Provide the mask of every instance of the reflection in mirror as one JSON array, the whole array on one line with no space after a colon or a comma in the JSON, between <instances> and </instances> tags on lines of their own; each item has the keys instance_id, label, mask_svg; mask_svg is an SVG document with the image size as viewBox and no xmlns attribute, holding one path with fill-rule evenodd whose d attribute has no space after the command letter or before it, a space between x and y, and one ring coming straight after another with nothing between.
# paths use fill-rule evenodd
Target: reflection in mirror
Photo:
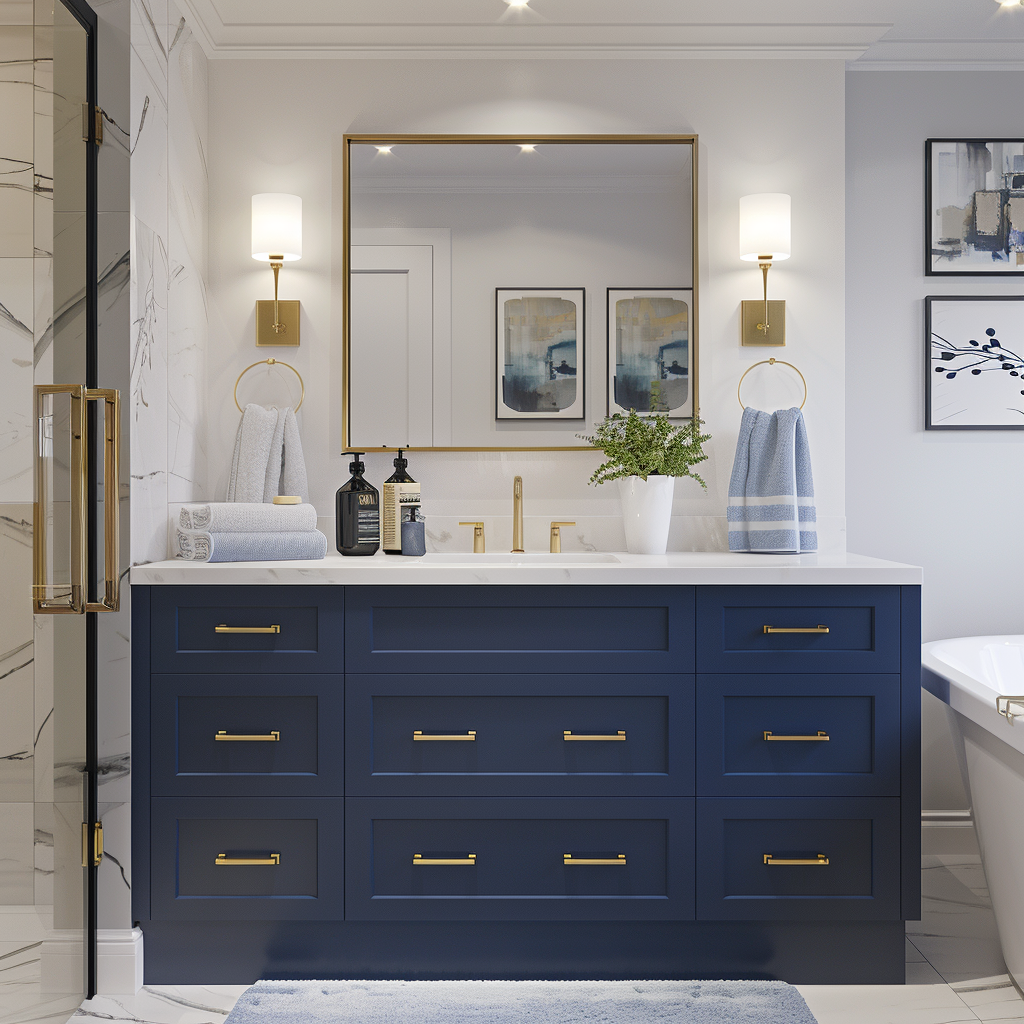
<instances>
[{"instance_id":1,"label":"reflection in mirror","mask_svg":"<svg viewBox=\"0 0 1024 1024\"><path fill-rule=\"evenodd\" d=\"M340 287L345 299L343 446L350 448L552 449L586 447L578 437L608 413L630 408L664 411L677 420L691 417L696 406L694 136L532 139L470 137L456 141L423 136L394 138L346 137L344 187L348 205Z\"/></svg>"}]
</instances>

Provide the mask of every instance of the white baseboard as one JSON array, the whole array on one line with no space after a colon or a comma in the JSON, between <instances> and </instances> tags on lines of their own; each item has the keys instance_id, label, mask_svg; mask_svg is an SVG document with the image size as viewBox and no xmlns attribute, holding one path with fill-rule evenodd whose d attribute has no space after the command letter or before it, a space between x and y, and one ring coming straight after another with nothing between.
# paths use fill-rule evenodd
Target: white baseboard
<instances>
[{"instance_id":1,"label":"white baseboard","mask_svg":"<svg viewBox=\"0 0 1024 1024\"><path fill-rule=\"evenodd\" d=\"M139 928L127 930L101 929L97 931L97 989L100 995L135 995L143 986L143 935Z\"/></svg>"}]
</instances>

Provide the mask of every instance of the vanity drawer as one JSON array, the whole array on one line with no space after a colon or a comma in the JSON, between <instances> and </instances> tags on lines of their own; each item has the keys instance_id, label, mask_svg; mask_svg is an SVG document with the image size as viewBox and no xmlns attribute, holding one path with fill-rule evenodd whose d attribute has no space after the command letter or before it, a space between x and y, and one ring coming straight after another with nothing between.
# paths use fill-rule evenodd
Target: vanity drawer
<instances>
[{"instance_id":1,"label":"vanity drawer","mask_svg":"<svg viewBox=\"0 0 1024 1024\"><path fill-rule=\"evenodd\" d=\"M152 802L152 903L154 917L169 920L341 920L343 916L343 799L271 798L267 799L155 798Z\"/></svg>"},{"instance_id":2,"label":"vanity drawer","mask_svg":"<svg viewBox=\"0 0 1024 1024\"><path fill-rule=\"evenodd\" d=\"M692 673L694 664L694 589L690 587L523 586L457 587L422 586L401 588L368 586L348 589L346 641L346 667L349 672L431 673L444 672L467 673L499 672Z\"/></svg>"},{"instance_id":3,"label":"vanity drawer","mask_svg":"<svg viewBox=\"0 0 1024 1024\"><path fill-rule=\"evenodd\" d=\"M900 589L896 587L850 586L821 587L803 586L756 587L700 587L697 599L697 667L699 672L872 673L898 673L900 669Z\"/></svg>"},{"instance_id":4,"label":"vanity drawer","mask_svg":"<svg viewBox=\"0 0 1024 1024\"><path fill-rule=\"evenodd\" d=\"M891 675L796 675L699 675L696 722L698 794L723 796L900 795L900 677Z\"/></svg>"},{"instance_id":5,"label":"vanity drawer","mask_svg":"<svg viewBox=\"0 0 1024 1024\"><path fill-rule=\"evenodd\" d=\"M349 920L693 920L693 799L546 799L472 798L458 799L350 798L347 802L346 909Z\"/></svg>"},{"instance_id":6,"label":"vanity drawer","mask_svg":"<svg viewBox=\"0 0 1024 1024\"><path fill-rule=\"evenodd\" d=\"M152 792L156 795L253 795L341 796L343 792L343 677L339 675L157 675L152 677L151 718Z\"/></svg>"},{"instance_id":7,"label":"vanity drawer","mask_svg":"<svg viewBox=\"0 0 1024 1024\"><path fill-rule=\"evenodd\" d=\"M492 795L581 796L590 795L692 795L694 755L693 722L693 676L579 675L369 675L346 677L346 740L348 791L354 795Z\"/></svg>"},{"instance_id":8,"label":"vanity drawer","mask_svg":"<svg viewBox=\"0 0 1024 1024\"><path fill-rule=\"evenodd\" d=\"M884 920L900 918L900 824L898 799L835 798L775 799L701 798L697 800L697 827L701 840L697 852L697 915L700 920Z\"/></svg>"},{"instance_id":9,"label":"vanity drawer","mask_svg":"<svg viewBox=\"0 0 1024 1024\"><path fill-rule=\"evenodd\" d=\"M176 587L153 587L152 608L152 672L341 672L343 668L343 589L339 587L196 586Z\"/></svg>"}]
</instances>

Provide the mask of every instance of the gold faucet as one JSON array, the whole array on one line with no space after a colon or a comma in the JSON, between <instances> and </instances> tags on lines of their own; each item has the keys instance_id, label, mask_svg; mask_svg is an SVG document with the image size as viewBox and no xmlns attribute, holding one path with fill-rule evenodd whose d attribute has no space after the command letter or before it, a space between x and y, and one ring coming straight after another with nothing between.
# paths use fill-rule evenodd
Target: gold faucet
<instances>
[{"instance_id":1,"label":"gold faucet","mask_svg":"<svg viewBox=\"0 0 1024 1024\"><path fill-rule=\"evenodd\" d=\"M473 538L474 544L473 551L477 554L485 553L485 545L484 522L460 522L459 526L471 526L474 530Z\"/></svg>"},{"instance_id":2,"label":"gold faucet","mask_svg":"<svg viewBox=\"0 0 1024 1024\"><path fill-rule=\"evenodd\" d=\"M513 514L512 537L512 553L524 553L523 540L523 486L522 477L517 475L514 479L513 488Z\"/></svg>"},{"instance_id":3,"label":"gold faucet","mask_svg":"<svg viewBox=\"0 0 1024 1024\"><path fill-rule=\"evenodd\" d=\"M560 527L576 526L575 522L561 522L553 521L550 525L550 538L549 553L561 553L561 538Z\"/></svg>"}]
</instances>

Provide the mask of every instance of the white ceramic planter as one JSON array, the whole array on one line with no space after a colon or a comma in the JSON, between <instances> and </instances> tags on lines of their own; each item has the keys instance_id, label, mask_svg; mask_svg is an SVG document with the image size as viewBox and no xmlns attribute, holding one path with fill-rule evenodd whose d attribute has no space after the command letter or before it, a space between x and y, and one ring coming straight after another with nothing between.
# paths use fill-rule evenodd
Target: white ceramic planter
<instances>
[{"instance_id":1,"label":"white ceramic planter","mask_svg":"<svg viewBox=\"0 0 1024 1024\"><path fill-rule=\"evenodd\" d=\"M675 476L649 476L646 481L636 475L618 481L622 506L627 552L634 554L662 554L666 552L671 515Z\"/></svg>"}]
</instances>

